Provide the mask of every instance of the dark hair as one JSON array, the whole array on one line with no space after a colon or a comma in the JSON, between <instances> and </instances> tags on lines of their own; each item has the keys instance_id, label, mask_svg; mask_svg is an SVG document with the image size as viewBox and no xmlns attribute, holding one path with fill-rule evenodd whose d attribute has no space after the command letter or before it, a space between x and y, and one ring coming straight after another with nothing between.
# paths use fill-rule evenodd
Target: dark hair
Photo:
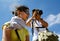
<instances>
[{"instance_id":1,"label":"dark hair","mask_svg":"<svg viewBox=\"0 0 60 41\"><path fill-rule=\"evenodd\" d=\"M33 14L35 10L36 12L37 10L37 14L42 15L43 13L43 11L38 9L33 9L32 12Z\"/></svg>"},{"instance_id":2,"label":"dark hair","mask_svg":"<svg viewBox=\"0 0 60 41\"><path fill-rule=\"evenodd\" d=\"M24 11L25 12L28 8L29 10L29 8L23 5L16 7L16 10L11 13L16 15L14 16L17 16L17 11L16 13L17 10Z\"/></svg>"}]
</instances>

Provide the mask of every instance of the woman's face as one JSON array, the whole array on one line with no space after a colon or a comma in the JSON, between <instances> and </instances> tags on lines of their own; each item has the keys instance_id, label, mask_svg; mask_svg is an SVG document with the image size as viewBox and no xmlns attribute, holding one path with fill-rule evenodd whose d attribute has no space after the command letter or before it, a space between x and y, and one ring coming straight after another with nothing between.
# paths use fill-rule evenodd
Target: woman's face
<instances>
[{"instance_id":1,"label":"woman's face","mask_svg":"<svg viewBox=\"0 0 60 41\"><path fill-rule=\"evenodd\" d=\"M35 15L35 19L39 19L41 15L39 15L36 11L32 14Z\"/></svg>"},{"instance_id":2,"label":"woman's face","mask_svg":"<svg viewBox=\"0 0 60 41\"><path fill-rule=\"evenodd\" d=\"M39 20L38 19L41 17L37 14L36 14L35 19Z\"/></svg>"}]
</instances>

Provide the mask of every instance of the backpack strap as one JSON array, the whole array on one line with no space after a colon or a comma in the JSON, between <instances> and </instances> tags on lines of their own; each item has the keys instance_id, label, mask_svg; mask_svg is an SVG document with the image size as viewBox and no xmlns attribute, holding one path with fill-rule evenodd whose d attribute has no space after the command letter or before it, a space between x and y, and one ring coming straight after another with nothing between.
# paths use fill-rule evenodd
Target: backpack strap
<instances>
[{"instance_id":1,"label":"backpack strap","mask_svg":"<svg viewBox=\"0 0 60 41\"><path fill-rule=\"evenodd\" d=\"M21 37L20 39L17 29L15 31L17 36L19 40L20 41L21 41Z\"/></svg>"},{"instance_id":2,"label":"backpack strap","mask_svg":"<svg viewBox=\"0 0 60 41\"><path fill-rule=\"evenodd\" d=\"M34 32L34 24L33 26L34 22L34 19L32 19L32 36Z\"/></svg>"}]
</instances>

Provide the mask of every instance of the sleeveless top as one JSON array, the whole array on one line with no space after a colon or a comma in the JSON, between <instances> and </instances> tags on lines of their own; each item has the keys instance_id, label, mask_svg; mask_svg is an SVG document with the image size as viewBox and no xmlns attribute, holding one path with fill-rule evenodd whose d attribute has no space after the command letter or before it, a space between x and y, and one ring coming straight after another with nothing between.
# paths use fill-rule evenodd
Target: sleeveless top
<instances>
[{"instance_id":1,"label":"sleeveless top","mask_svg":"<svg viewBox=\"0 0 60 41\"><path fill-rule=\"evenodd\" d=\"M37 20L36 20L34 17L30 23L32 28L32 24L33 26L34 31L34 35L37 35L38 33L36 26L37 27L38 27L39 31L39 32L44 31L47 29L45 28L39 28L39 27L43 27L42 26L41 22ZM27 22L30 20L31 20L32 17L28 19ZM33 21L33 24L32 23Z\"/></svg>"}]
</instances>

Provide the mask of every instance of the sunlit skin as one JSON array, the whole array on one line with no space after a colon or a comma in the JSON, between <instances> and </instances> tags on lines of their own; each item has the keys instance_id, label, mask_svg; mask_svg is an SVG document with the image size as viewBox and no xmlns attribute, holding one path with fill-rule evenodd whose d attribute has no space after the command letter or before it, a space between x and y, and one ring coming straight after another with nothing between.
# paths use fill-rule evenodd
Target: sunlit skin
<instances>
[{"instance_id":1,"label":"sunlit skin","mask_svg":"<svg viewBox=\"0 0 60 41\"><path fill-rule=\"evenodd\" d=\"M23 19L25 21L28 19L29 15L30 14L26 14L23 10L22 12L18 10L17 12L18 16L19 17Z\"/></svg>"},{"instance_id":2,"label":"sunlit skin","mask_svg":"<svg viewBox=\"0 0 60 41\"><path fill-rule=\"evenodd\" d=\"M2 41L11 41L11 39L10 34L12 33L10 33L12 29L8 29L8 31L6 26L3 30L3 35L4 33ZM21 11L17 10L17 16L21 18L25 21L28 19L29 15L30 14L27 14L23 11ZM29 41L29 35L26 36L26 41Z\"/></svg>"},{"instance_id":3,"label":"sunlit skin","mask_svg":"<svg viewBox=\"0 0 60 41\"><path fill-rule=\"evenodd\" d=\"M48 23L44 21L41 17L41 15L38 15L35 10L33 14L32 12L33 15L31 19L28 23L25 23L29 26L31 26L30 22L31 22L33 18L34 18L39 21L40 21L43 27L47 28L48 27Z\"/></svg>"}]
</instances>

